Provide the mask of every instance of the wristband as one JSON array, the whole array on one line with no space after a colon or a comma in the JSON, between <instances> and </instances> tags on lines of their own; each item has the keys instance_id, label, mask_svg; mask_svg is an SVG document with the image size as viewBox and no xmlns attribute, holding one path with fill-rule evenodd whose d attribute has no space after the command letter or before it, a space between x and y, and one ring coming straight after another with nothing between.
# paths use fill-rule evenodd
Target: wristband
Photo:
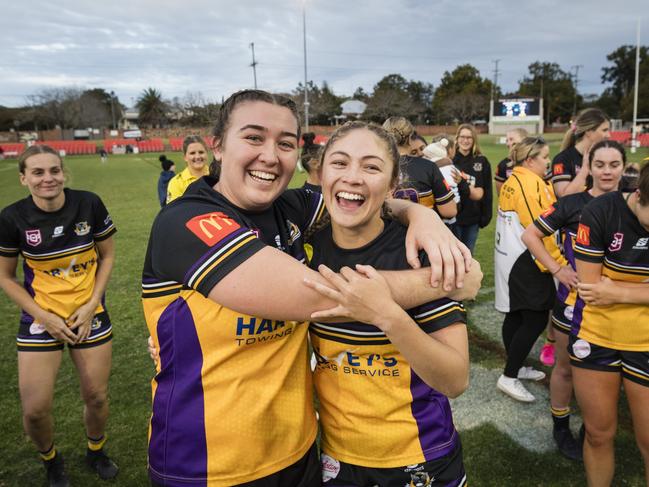
<instances>
[{"instance_id":1,"label":"wristband","mask_svg":"<svg viewBox=\"0 0 649 487\"><path fill-rule=\"evenodd\" d=\"M562 267L561 265L558 269L551 273L554 277L562 268Z\"/></svg>"}]
</instances>

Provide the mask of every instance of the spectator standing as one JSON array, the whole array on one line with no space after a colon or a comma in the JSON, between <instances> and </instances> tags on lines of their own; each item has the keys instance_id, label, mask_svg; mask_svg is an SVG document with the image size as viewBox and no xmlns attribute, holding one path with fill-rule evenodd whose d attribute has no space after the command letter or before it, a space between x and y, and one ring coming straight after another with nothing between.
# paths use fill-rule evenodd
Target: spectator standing
<instances>
[{"instance_id":1,"label":"spectator standing","mask_svg":"<svg viewBox=\"0 0 649 487\"><path fill-rule=\"evenodd\" d=\"M160 174L157 185L158 197L161 208L166 204L167 195L168 187L170 180L176 175L175 170L175 163L164 155L160 155L159 160L161 163L162 172Z\"/></svg>"}]
</instances>

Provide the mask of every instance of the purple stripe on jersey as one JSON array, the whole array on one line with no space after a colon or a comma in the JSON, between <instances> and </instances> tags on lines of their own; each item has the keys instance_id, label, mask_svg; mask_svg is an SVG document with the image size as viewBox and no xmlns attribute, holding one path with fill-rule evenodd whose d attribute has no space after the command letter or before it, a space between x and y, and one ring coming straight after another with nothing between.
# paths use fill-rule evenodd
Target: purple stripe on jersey
<instances>
[{"instance_id":1,"label":"purple stripe on jersey","mask_svg":"<svg viewBox=\"0 0 649 487\"><path fill-rule=\"evenodd\" d=\"M449 402L445 396L431 388L411 369L411 377L410 388L413 400L411 406L412 414L416 421L419 432L419 439L425 461L430 461L451 453L456 446L457 438L454 426Z\"/></svg>"},{"instance_id":2,"label":"purple stripe on jersey","mask_svg":"<svg viewBox=\"0 0 649 487\"><path fill-rule=\"evenodd\" d=\"M189 279L196 271L203 264L216 253L233 240L239 237L243 234L250 231L250 229L246 227L237 230L225 237L212 247L196 261L196 262L186 273L184 277L185 284Z\"/></svg>"},{"instance_id":3,"label":"purple stripe on jersey","mask_svg":"<svg viewBox=\"0 0 649 487\"><path fill-rule=\"evenodd\" d=\"M573 236L569 232L565 232L562 246L564 255L566 259L574 270L576 266L575 261L573 245ZM570 293L570 289L562 283L559 283L557 294L557 298L564 304Z\"/></svg>"},{"instance_id":4,"label":"purple stripe on jersey","mask_svg":"<svg viewBox=\"0 0 649 487\"><path fill-rule=\"evenodd\" d=\"M35 297L35 292L33 288L34 272L32 268L28 266L25 260L23 260L23 264L24 282L23 284L25 289L32 298ZM21 318L20 322L29 324L33 322L34 318L23 310L21 310Z\"/></svg>"},{"instance_id":5,"label":"purple stripe on jersey","mask_svg":"<svg viewBox=\"0 0 649 487\"><path fill-rule=\"evenodd\" d=\"M205 427L204 395L201 372L203 363L202 352L191 311L184 299L176 299L160 316L157 326L162 369L155 379L158 384L153 401L153 412L151 420L151 436L149 444L149 465L156 473L165 478L164 486L187 485L182 479L190 479L193 487L206 486L207 468L207 451ZM173 483L173 478L179 479L179 484Z\"/></svg>"},{"instance_id":6,"label":"purple stripe on jersey","mask_svg":"<svg viewBox=\"0 0 649 487\"><path fill-rule=\"evenodd\" d=\"M578 297L575 304L574 308L573 317L571 325L571 334L577 336L579 332L581 325L583 317L583 311L585 306L585 302L580 298Z\"/></svg>"}]
</instances>

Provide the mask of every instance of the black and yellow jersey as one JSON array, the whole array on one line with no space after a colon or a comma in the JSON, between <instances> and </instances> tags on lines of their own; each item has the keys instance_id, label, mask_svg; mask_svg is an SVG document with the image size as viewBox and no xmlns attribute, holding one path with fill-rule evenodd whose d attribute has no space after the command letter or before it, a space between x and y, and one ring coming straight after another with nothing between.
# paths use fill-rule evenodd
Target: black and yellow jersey
<instances>
[{"instance_id":1,"label":"black and yellow jersey","mask_svg":"<svg viewBox=\"0 0 649 487\"><path fill-rule=\"evenodd\" d=\"M617 191L593 199L583 210L577 233L575 248L575 259L587 262L602 264L602 275L613 280L632 282L649 282L649 233L639 222L628 206L623 195ZM649 305L617 304L606 306L594 306L585 304L579 300L575 310L575 321L580 324L578 336L591 343L613 349L631 351L647 351L649 347Z\"/></svg>"},{"instance_id":2,"label":"black and yellow jersey","mask_svg":"<svg viewBox=\"0 0 649 487\"><path fill-rule=\"evenodd\" d=\"M574 251L574 244L582 211L586 204L592 200L593 196L589 192L586 191L574 194L571 194L561 198L535 220L534 225L547 237L555 234L560 231L561 239L561 248L563 256L573 269L576 269ZM557 293L557 299L567 306L574 306L577 298L577 294L576 290L571 290L563 284L559 282Z\"/></svg>"},{"instance_id":3,"label":"black and yellow jersey","mask_svg":"<svg viewBox=\"0 0 649 487\"><path fill-rule=\"evenodd\" d=\"M40 307L67 320L77 309L91 298L94 288L98 257L95 242L103 240L113 235L117 231L101 199L95 193L65 188L65 201L63 207L53 212L46 212L36 206L31 195L5 208L0 214L0 255L7 257L23 256L24 287ZM21 318L23 324L33 323L34 318L23 311ZM94 314L105 311L103 298Z\"/></svg>"},{"instance_id":4,"label":"black and yellow jersey","mask_svg":"<svg viewBox=\"0 0 649 487\"><path fill-rule=\"evenodd\" d=\"M148 328L159 350L160 361L158 372L152 382L153 398L149 445L149 469L152 480L168 486L203 485L213 487L240 484L270 475L298 461L314 443L317 427L312 401L312 383L307 354L307 326L303 323L278 321L236 312L208 299L209 292L226 275L266 245L275 247L301 261L305 260L302 235L324 212L322 195L303 189L286 191L268 210L253 213L239 209L212 188L217 180L205 177L191 185L183 196L163 208L153 223L143 273L142 290L144 312ZM256 283L241 283L242 292Z\"/></svg>"},{"instance_id":5,"label":"black and yellow jersey","mask_svg":"<svg viewBox=\"0 0 649 487\"><path fill-rule=\"evenodd\" d=\"M563 182L569 182L573 180L582 167L583 155L577 150L575 146L571 146L557 154L553 159L551 167L551 177L550 179L552 183Z\"/></svg>"},{"instance_id":6,"label":"black and yellow jersey","mask_svg":"<svg viewBox=\"0 0 649 487\"><path fill-rule=\"evenodd\" d=\"M357 322L341 323L312 322L310 326L310 336L317 362L314 379L319 400L323 452L339 460L356 465L387 468L420 463L442 457L458 446L458 440L449 403L446 397L423 382L411 368L403 355L377 326ZM376 239L359 249L341 249L334 243L330 226L320 231L312 239L314 251L311 268L324 263L336 272L343 266L353 267L359 263L371 265L380 270L398 270L410 268L405 257L405 227L394 221L384 220L384 229ZM455 323L466 323L466 314L462 304L448 299L440 299L407 311L414 322L429 334Z\"/></svg>"},{"instance_id":7,"label":"black and yellow jersey","mask_svg":"<svg viewBox=\"0 0 649 487\"><path fill-rule=\"evenodd\" d=\"M499 162L496 169L494 173L494 180L498 182L503 183L509 178L513 171L514 164L509 158L505 158Z\"/></svg>"},{"instance_id":8,"label":"black and yellow jersey","mask_svg":"<svg viewBox=\"0 0 649 487\"><path fill-rule=\"evenodd\" d=\"M551 309L554 303L554 286L550 289L547 283L552 281L551 276L540 262L535 260L522 241L521 236L526 227L531 224L556 201L552 187L529 169L519 165L514 167L512 174L503 185L500 193L496 229L495 260L495 283L496 291L495 308L502 312L515 311L521 309L533 309L540 310ZM543 240L546 250L559 262L565 262L554 238L546 236Z\"/></svg>"},{"instance_id":9,"label":"black and yellow jersey","mask_svg":"<svg viewBox=\"0 0 649 487\"><path fill-rule=\"evenodd\" d=\"M433 209L437 206L445 204L454 200L454 194L445 179L437 165L433 162L423 158L408 156L407 155L400 158L400 171L401 175L399 184L393 195L396 198L410 200L416 203L419 203L429 208Z\"/></svg>"}]
</instances>

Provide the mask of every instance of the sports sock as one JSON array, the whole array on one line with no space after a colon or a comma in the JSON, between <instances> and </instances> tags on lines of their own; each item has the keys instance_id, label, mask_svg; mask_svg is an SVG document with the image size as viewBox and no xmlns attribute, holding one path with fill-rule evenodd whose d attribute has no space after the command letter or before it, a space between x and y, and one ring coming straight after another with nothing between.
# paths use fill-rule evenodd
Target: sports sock
<instances>
[{"instance_id":1,"label":"sports sock","mask_svg":"<svg viewBox=\"0 0 649 487\"><path fill-rule=\"evenodd\" d=\"M94 439L96 438L87 437L88 443L88 449L93 452L100 451L103 447L107 439L106 435L99 436L101 437Z\"/></svg>"},{"instance_id":2,"label":"sports sock","mask_svg":"<svg viewBox=\"0 0 649 487\"><path fill-rule=\"evenodd\" d=\"M39 454L42 461L46 462L50 461L54 459L57 453L53 443L50 448L45 451L39 451Z\"/></svg>"},{"instance_id":3,"label":"sports sock","mask_svg":"<svg viewBox=\"0 0 649 487\"><path fill-rule=\"evenodd\" d=\"M570 416L571 412L570 407L562 408L557 408L551 407L551 412L555 429L569 429L569 424Z\"/></svg>"}]
</instances>

